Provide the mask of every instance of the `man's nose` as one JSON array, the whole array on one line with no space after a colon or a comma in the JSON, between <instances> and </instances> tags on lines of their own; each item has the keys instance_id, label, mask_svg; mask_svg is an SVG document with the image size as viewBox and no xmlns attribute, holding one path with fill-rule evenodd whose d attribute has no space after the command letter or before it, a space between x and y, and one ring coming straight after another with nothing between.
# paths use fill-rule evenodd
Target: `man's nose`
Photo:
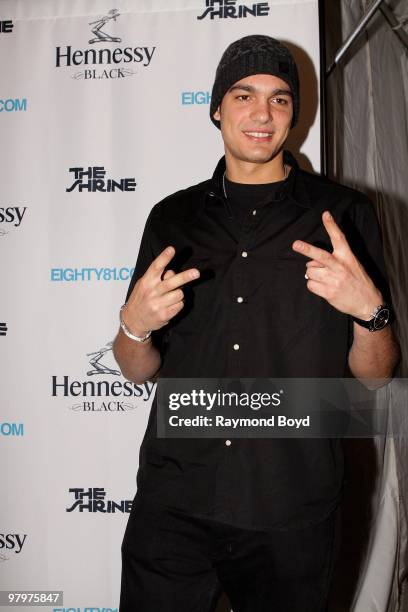
<instances>
[{"instance_id":1,"label":"man's nose","mask_svg":"<svg viewBox=\"0 0 408 612\"><path fill-rule=\"evenodd\" d=\"M271 107L267 99L258 99L252 108L251 117L254 120L262 123L266 123L268 121L272 119Z\"/></svg>"}]
</instances>

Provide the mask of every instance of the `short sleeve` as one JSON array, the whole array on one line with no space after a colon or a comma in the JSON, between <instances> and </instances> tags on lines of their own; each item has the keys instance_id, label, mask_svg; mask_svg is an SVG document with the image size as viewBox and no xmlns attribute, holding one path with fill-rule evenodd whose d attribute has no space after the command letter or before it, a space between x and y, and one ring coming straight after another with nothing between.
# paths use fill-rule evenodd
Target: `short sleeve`
<instances>
[{"instance_id":1,"label":"short sleeve","mask_svg":"<svg viewBox=\"0 0 408 612\"><path fill-rule=\"evenodd\" d=\"M143 276L150 265L157 256L154 252L152 246L153 242L152 229L152 219L154 212L154 208L153 208L146 221L134 270L127 292L125 301L127 302L137 281ZM162 354L164 345L163 340L167 330L167 326L165 326L160 329L152 332L152 341Z\"/></svg>"},{"instance_id":2,"label":"short sleeve","mask_svg":"<svg viewBox=\"0 0 408 612\"><path fill-rule=\"evenodd\" d=\"M354 254L363 266L365 270L375 285L381 292L386 302L391 303L391 296L383 251L381 231L376 213L372 202L361 193L359 198L352 206L349 217L343 227L347 240ZM353 324L352 317L349 317L349 349L353 341Z\"/></svg>"},{"instance_id":3,"label":"short sleeve","mask_svg":"<svg viewBox=\"0 0 408 612\"><path fill-rule=\"evenodd\" d=\"M152 244L151 227L151 223L153 211L151 211L146 221L144 229L134 270L127 292L125 301L127 302L137 281L143 276L150 265L155 258L151 245Z\"/></svg>"},{"instance_id":4,"label":"short sleeve","mask_svg":"<svg viewBox=\"0 0 408 612\"><path fill-rule=\"evenodd\" d=\"M346 235L352 250L376 286L383 294L386 301L391 299L389 290L388 277L384 258L381 231L376 213L373 205L369 199L361 195L361 199L354 204L353 219L353 226L350 231Z\"/></svg>"}]
</instances>

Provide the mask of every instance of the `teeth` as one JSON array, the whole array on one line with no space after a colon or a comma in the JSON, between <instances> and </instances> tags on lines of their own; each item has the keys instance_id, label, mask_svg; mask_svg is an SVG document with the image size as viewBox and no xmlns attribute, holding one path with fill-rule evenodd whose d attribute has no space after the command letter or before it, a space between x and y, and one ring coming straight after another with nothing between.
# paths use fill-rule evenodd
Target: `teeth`
<instances>
[{"instance_id":1,"label":"teeth","mask_svg":"<svg viewBox=\"0 0 408 612\"><path fill-rule=\"evenodd\" d=\"M268 137L272 135L271 133L257 132L245 132L246 134L255 137L262 138Z\"/></svg>"}]
</instances>

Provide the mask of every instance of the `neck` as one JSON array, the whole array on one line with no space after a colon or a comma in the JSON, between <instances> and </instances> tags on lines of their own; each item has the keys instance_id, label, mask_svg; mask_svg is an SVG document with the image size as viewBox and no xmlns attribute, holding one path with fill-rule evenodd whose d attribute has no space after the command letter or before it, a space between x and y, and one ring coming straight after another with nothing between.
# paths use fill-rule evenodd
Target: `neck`
<instances>
[{"instance_id":1,"label":"neck","mask_svg":"<svg viewBox=\"0 0 408 612\"><path fill-rule=\"evenodd\" d=\"M271 160L265 163L256 163L239 160L230 156L226 150L225 159L226 157L226 176L228 180L239 183L248 184L255 184L270 183L285 180L290 168L283 163L283 150Z\"/></svg>"}]
</instances>

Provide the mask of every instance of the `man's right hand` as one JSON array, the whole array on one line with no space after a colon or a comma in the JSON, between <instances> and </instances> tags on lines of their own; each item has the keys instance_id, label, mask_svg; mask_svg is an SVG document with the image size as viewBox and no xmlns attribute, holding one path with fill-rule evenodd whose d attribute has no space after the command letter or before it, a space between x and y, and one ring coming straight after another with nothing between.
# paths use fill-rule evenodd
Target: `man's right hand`
<instances>
[{"instance_id":1,"label":"man's right hand","mask_svg":"<svg viewBox=\"0 0 408 612\"><path fill-rule=\"evenodd\" d=\"M184 307L184 294L181 288L186 283L199 278L200 272L195 267L176 274L173 270L167 270L164 274L164 270L175 254L175 248L171 246L165 248L151 264L144 274L136 283L122 313L123 321L133 334L143 337L148 331L160 329Z\"/></svg>"}]
</instances>

